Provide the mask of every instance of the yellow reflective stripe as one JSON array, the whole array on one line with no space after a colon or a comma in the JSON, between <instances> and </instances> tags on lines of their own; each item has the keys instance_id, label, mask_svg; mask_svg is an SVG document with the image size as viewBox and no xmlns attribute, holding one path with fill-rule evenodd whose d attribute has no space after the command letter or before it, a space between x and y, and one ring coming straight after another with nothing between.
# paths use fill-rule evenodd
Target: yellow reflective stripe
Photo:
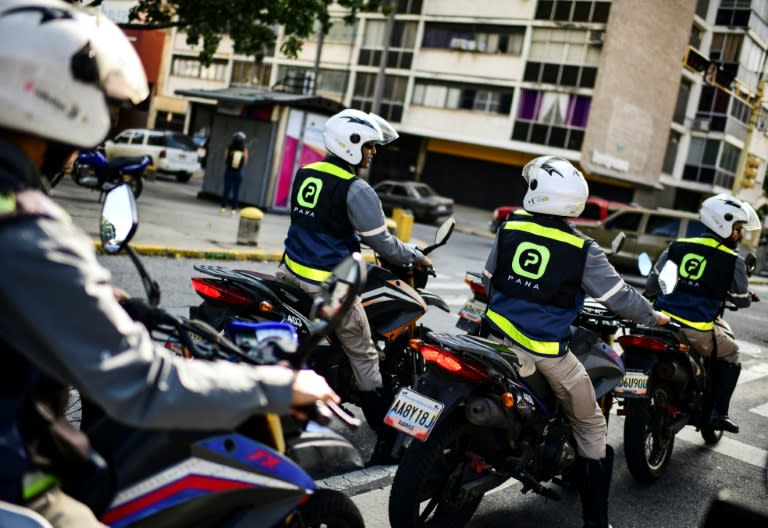
<instances>
[{"instance_id":1,"label":"yellow reflective stripe","mask_svg":"<svg viewBox=\"0 0 768 528\"><path fill-rule=\"evenodd\" d=\"M328 278L332 272L311 268L293 261L286 253L284 257L286 266L295 274L303 278L318 282L322 282Z\"/></svg>"},{"instance_id":2,"label":"yellow reflective stripe","mask_svg":"<svg viewBox=\"0 0 768 528\"><path fill-rule=\"evenodd\" d=\"M584 246L585 240L577 236L552 228L544 227L532 222L511 221L504 224L504 230L518 230L527 232L551 239L563 242L581 248Z\"/></svg>"},{"instance_id":3,"label":"yellow reflective stripe","mask_svg":"<svg viewBox=\"0 0 768 528\"><path fill-rule=\"evenodd\" d=\"M354 174L336 165L326 162L322 161L321 162L317 162L304 166L307 168L330 174L338 177L342 179L351 179L355 177Z\"/></svg>"},{"instance_id":4,"label":"yellow reflective stripe","mask_svg":"<svg viewBox=\"0 0 768 528\"><path fill-rule=\"evenodd\" d=\"M660 312L667 314L669 317L697 330L704 331L712 330L715 322L696 322L690 321L669 312L662 310Z\"/></svg>"},{"instance_id":5,"label":"yellow reflective stripe","mask_svg":"<svg viewBox=\"0 0 768 528\"><path fill-rule=\"evenodd\" d=\"M16 209L16 196L13 192L9 194L0 194L0 214L6 214L14 212Z\"/></svg>"},{"instance_id":6,"label":"yellow reflective stripe","mask_svg":"<svg viewBox=\"0 0 768 528\"><path fill-rule=\"evenodd\" d=\"M487 317L492 321L507 335L515 341L526 348L538 354L556 356L560 354L560 343L556 342L549 342L532 340L526 336L510 321L501 315L488 308L486 313Z\"/></svg>"},{"instance_id":7,"label":"yellow reflective stripe","mask_svg":"<svg viewBox=\"0 0 768 528\"><path fill-rule=\"evenodd\" d=\"M523 209L518 209L513 212L514 215L525 216L533 216L532 214L528 212Z\"/></svg>"},{"instance_id":8,"label":"yellow reflective stripe","mask_svg":"<svg viewBox=\"0 0 768 528\"><path fill-rule=\"evenodd\" d=\"M679 239L678 242L693 243L715 248L725 252L732 255L737 255L738 253L724 245L720 242L714 239L706 237L697 237L693 238L687 238Z\"/></svg>"},{"instance_id":9,"label":"yellow reflective stripe","mask_svg":"<svg viewBox=\"0 0 768 528\"><path fill-rule=\"evenodd\" d=\"M36 471L23 475L23 484L22 495L24 500L30 500L36 497L58 483L58 481L56 477L50 474L37 471Z\"/></svg>"}]
</instances>

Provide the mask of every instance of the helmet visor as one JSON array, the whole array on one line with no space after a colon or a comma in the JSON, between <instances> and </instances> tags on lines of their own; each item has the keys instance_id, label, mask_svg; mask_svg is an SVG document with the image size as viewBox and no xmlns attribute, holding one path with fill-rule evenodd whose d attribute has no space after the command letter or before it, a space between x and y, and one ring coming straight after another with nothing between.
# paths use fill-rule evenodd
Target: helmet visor
<instances>
[{"instance_id":1,"label":"helmet visor","mask_svg":"<svg viewBox=\"0 0 768 528\"><path fill-rule=\"evenodd\" d=\"M376 142L382 145L385 145L397 139L398 139L399 135L395 129L384 119L376 114L372 113L369 113L369 117L380 129L382 133L383 138L381 142Z\"/></svg>"},{"instance_id":2,"label":"helmet visor","mask_svg":"<svg viewBox=\"0 0 768 528\"><path fill-rule=\"evenodd\" d=\"M760 220L756 212L751 205L746 202L742 202L741 208L747 215L747 221L743 223L742 228L749 231L757 230L761 228Z\"/></svg>"},{"instance_id":3,"label":"helmet visor","mask_svg":"<svg viewBox=\"0 0 768 528\"><path fill-rule=\"evenodd\" d=\"M137 104L146 99L149 93L145 71L136 51L123 32L112 22L98 12L94 18L94 27L90 39L91 48L98 66L100 86L107 96L113 98L121 100L130 100L133 104Z\"/></svg>"}]
</instances>

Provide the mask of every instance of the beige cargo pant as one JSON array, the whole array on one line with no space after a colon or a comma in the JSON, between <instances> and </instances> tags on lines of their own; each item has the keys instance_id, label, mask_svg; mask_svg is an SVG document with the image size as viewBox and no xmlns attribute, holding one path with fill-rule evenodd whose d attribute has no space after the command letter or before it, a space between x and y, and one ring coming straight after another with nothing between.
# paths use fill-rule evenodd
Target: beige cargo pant
<instances>
[{"instance_id":1,"label":"beige cargo pant","mask_svg":"<svg viewBox=\"0 0 768 528\"><path fill-rule=\"evenodd\" d=\"M715 321L714 330L714 340L712 331L701 331L688 328L682 328L682 331L695 351L703 358L710 358L715 338L717 346L717 359L730 363L736 364L740 364L740 356L739 347L735 340L727 333L732 333L730 326L725 320L719 318Z\"/></svg>"},{"instance_id":2,"label":"beige cargo pant","mask_svg":"<svg viewBox=\"0 0 768 528\"><path fill-rule=\"evenodd\" d=\"M28 502L25 506L42 516L55 528L107 528L105 524L100 523L88 507L64 493L55 486Z\"/></svg>"},{"instance_id":3,"label":"beige cargo pant","mask_svg":"<svg viewBox=\"0 0 768 528\"><path fill-rule=\"evenodd\" d=\"M352 306L342 318L335 332L349 360L359 391L371 391L382 387L382 378L379 367L379 356L371 337L370 327L359 295ZM299 287L304 291L314 297L321 290L319 285L303 281L287 269L284 264L280 264L276 272L276 277Z\"/></svg>"},{"instance_id":4,"label":"beige cargo pant","mask_svg":"<svg viewBox=\"0 0 768 528\"><path fill-rule=\"evenodd\" d=\"M572 426L579 455L585 458L598 460L605 457L606 449L607 424L597 402L593 386L585 369L572 352L568 351L565 355L554 358L546 358L531 354L520 348L510 340L505 338L504 344L514 349L522 365L519 373L525 377L537 370L545 377L562 406ZM503 341L493 336L491 338L499 341Z\"/></svg>"}]
</instances>

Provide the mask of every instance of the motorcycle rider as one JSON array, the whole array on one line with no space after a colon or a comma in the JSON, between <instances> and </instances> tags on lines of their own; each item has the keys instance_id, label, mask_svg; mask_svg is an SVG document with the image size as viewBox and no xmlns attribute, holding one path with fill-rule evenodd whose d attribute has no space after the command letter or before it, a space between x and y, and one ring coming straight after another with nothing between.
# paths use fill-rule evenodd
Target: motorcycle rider
<instances>
[{"instance_id":1,"label":"motorcycle rider","mask_svg":"<svg viewBox=\"0 0 768 528\"><path fill-rule=\"evenodd\" d=\"M522 365L521 374L529 377L537 368L548 381L572 424L578 450L575 478L581 497L584 526L606 528L608 524L607 501L612 470L613 449L606 445L607 424L596 401L594 389L584 367L569 349L570 327L581 309L586 293L615 313L647 325L667 324L670 318L655 311L646 299L623 281L598 245L578 232L566 218L578 216L583 210L588 196L588 185L580 172L568 160L555 156L541 156L527 163L521 173L528 187L523 200L523 209L500 227L483 272L483 278L490 300L485 316L492 336L515 348Z\"/></svg>"},{"instance_id":2,"label":"motorcycle rider","mask_svg":"<svg viewBox=\"0 0 768 528\"><path fill-rule=\"evenodd\" d=\"M104 140L111 124L107 97L138 103L148 95L146 76L135 50L120 29L102 15L56 0L7 0L0 4L0 203L0 245L3 249L0 283L0 500L29 507L44 516L56 527L102 527L88 508L65 494L57 486L58 478L79 477L73 453L87 452L87 439L75 429L66 429L62 414L70 385L101 406L111 417L129 425L154 428L232 429L253 414L272 412L284 414L297 406L338 399L322 377L311 371L296 372L280 366L255 367L223 361L186 360L153 343L145 327L134 321L115 299L108 271L98 264L91 240L72 224L67 214L45 195L46 175L56 174L77 148L91 148Z\"/></svg>"},{"instance_id":3,"label":"motorcycle rider","mask_svg":"<svg viewBox=\"0 0 768 528\"><path fill-rule=\"evenodd\" d=\"M418 267L431 267L431 260L416 248L406 245L388 232L380 199L368 183L356 175L358 169L367 169L371 164L377 145L385 145L400 137L389 123L379 116L353 109L346 109L328 119L322 136L328 153L323 161L306 165L298 170L294 180L291 198L291 224L285 240L285 253L275 276L295 284L313 296L332 268L351 253L360 251L361 240L389 262L396 264L414 263ZM361 397L361 406L367 421L379 437L369 464L392 463L390 453L396 432L382 423L392 395L383 394L378 352L375 348L366 314L359 296L335 333L349 359Z\"/></svg>"},{"instance_id":4,"label":"motorcycle rider","mask_svg":"<svg viewBox=\"0 0 768 528\"><path fill-rule=\"evenodd\" d=\"M739 308L747 308L752 302L745 262L735 250L743 237L743 230L760 229L759 217L750 205L725 192L706 199L700 207L699 216L708 231L699 237L686 238L675 241L661 254L646 282L646 297L655 298L655 306L682 326L682 331L693 348L704 358L710 358L714 347L717 356L712 368L712 408L708 423L719 429L733 433L739 433L739 427L728 416L730 401L738 380L741 368L739 347L733 338L729 325L719 316L722 304L727 300ZM677 263L679 278L673 293L661 294L658 282L659 274L668 260Z\"/></svg>"}]
</instances>

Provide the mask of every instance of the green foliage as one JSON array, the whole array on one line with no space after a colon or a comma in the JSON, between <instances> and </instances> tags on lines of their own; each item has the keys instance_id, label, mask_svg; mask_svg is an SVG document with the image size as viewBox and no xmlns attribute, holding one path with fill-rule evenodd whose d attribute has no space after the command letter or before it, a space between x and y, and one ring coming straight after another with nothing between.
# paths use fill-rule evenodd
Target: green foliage
<instances>
[{"instance_id":1,"label":"green foliage","mask_svg":"<svg viewBox=\"0 0 768 528\"><path fill-rule=\"evenodd\" d=\"M146 24L142 26L131 24L132 27L179 27L187 32L187 44L194 45L202 44L199 60L205 65L210 65L223 34L228 34L233 39L235 52L260 59L267 50L275 46L277 36L275 30L282 25L284 38L280 51L290 58L295 58L302 47L303 41L313 34L315 21L319 21L326 34L331 25L328 8L334 0L138 0L131 10L131 21ZM350 10L346 23L353 22L358 11L377 11L387 0L336 0L336 3Z\"/></svg>"}]
</instances>

